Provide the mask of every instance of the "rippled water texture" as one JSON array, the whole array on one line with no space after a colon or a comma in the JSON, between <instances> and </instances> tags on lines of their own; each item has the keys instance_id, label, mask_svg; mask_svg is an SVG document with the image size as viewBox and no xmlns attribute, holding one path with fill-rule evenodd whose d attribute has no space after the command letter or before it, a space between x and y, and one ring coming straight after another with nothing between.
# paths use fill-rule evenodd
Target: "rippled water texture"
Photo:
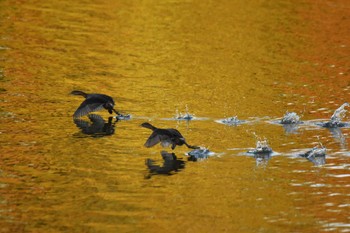
<instances>
[{"instance_id":1,"label":"rippled water texture","mask_svg":"<svg viewBox=\"0 0 350 233\"><path fill-rule=\"evenodd\" d=\"M350 6L348 0L320 1L298 0L212 1L186 0L142 1L30 0L26 1L0 0L0 232L350 232L350 161L348 128L323 128L314 123L328 121L336 109L349 100L350 84L350 33ZM205 159L189 162L186 154L191 150L183 146L175 149L143 146L152 131L139 126L147 120L160 128L177 128L190 144L209 148L212 153ZM131 119L117 122L104 110L77 120L72 120L72 115L83 99L69 94L73 89L94 93L103 93L114 97L117 110L124 114L131 114ZM297 113L303 123L290 127L274 123L282 118L287 111ZM245 152L254 148L259 139L267 141L274 154L250 155ZM326 148L326 156L311 159L301 155L321 144ZM195 116L191 121L173 119L176 114L187 111ZM218 124L219 119L230 119L237 116L241 124ZM342 121L349 122L349 114Z\"/></svg>"}]
</instances>

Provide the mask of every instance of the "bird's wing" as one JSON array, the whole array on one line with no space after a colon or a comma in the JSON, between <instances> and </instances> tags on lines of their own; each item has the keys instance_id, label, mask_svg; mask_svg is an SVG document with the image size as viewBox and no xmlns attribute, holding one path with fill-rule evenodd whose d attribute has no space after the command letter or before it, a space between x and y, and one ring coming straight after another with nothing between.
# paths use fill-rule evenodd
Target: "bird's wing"
<instances>
[{"instance_id":1,"label":"bird's wing","mask_svg":"<svg viewBox=\"0 0 350 233\"><path fill-rule=\"evenodd\" d=\"M184 138L178 130L174 129L168 129L166 130L170 133L168 134L171 134L171 137L177 138L181 139L179 138L183 138L184 140Z\"/></svg>"},{"instance_id":2,"label":"bird's wing","mask_svg":"<svg viewBox=\"0 0 350 233\"><path fill-rule=\"evenodd\" d=\"M101 110L103 107L103 103L90 103L89 99L84 100L82 103L75 112L73 116L74 118L78 118L88 114L88 113Z\"/></svg>"},{"instance_id":3,"label":"bird's wing","mask_svg":"<svg viewBox=\"0 0 350 233\"><path fill-rule=\"evenodd\" d=\"M151 147L159 143L160 141L161 143L161 138L159 134L157 132L153 132L145 143L144 146L147 147Z\"/></svg>"}]
</instances>

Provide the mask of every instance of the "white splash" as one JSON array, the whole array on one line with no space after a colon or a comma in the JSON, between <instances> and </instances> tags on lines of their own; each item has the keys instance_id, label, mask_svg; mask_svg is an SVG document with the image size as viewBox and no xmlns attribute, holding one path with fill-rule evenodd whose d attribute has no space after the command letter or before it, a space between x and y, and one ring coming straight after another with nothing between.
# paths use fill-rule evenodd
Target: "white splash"
<instances>
[{"instance_id":1,"label":"white splash","mask_svg":"<svg viewBox=\"0 0 350 233\"><path fill-rule=\"evenodd\" d=\"M350 106L349 103L345 103L342 105L337 109L335 111L328 122L322 123L320 125L327 128L332 128L343 127L347 125L346 123L341 122L344 117L345 117L347 110L345 110L345 107L349 107Z\"/></svg>"},{"instance_id":2,"label":"white splash","mask_svg":"<svg viewBox=\"0 0 350 233\"><path fill-rule=\"evenodd\" d=\"M189 160L194 161L196 161L202 159L207 159L209 157L214 155L215 153L211 151L207 148L203 147L198 148L200 149L195 149L187 153L188 157L189 155Z\"/></svg>"},{"instance_id":3,"label":"white splash","mask_svg":"<svg viewBox=\"0 0 350 233\"><path fill-rule=\"evenodd\" d=\"M330 121L335 123L338 124L342 121L341 120L345 117L347 110L345 110L345 107L349 107L350 106L349 103L345 103L342 105L337 109L335 111L331 117Z\"/></svg>"},{"instance_id":4,"label":"white splash","mask_svg":"<svg viewBox=\"0 0 350 233\"><path fill-rule=\"evenodd\" d=\"M195 117L194 114L190 114L188 110L188 106L186 104L186 110L185 114L183 114L180 112L179 114L178 109L176 109L176 113L174 117L177 120L191 120Z\"/></svg>"},{"instance_id":5,"label":"white splash","mask_svg":"<svg viewBox=\"0 0 350 233\"><path fill-rule=\"evenodd\" d=\"M271 153L273 152L269 145L268 144L268 140L266 138L262 139L260 139L254 134L256 136L257 140L256 144L256 148L252 150L249 150L248 153L256 154Z\"/></svg>"},{"instance_id":6,"label":"white splash","mask_svg":"<svg viewBox=\"0 0 350 233\"><path fill-rule=\"evenodd\" d=\"M292 112L288 112L288 110L281 121L281 124L295 124L299 123L300 117L296 114L298 113Z\"/></svg>"}]
</instances>

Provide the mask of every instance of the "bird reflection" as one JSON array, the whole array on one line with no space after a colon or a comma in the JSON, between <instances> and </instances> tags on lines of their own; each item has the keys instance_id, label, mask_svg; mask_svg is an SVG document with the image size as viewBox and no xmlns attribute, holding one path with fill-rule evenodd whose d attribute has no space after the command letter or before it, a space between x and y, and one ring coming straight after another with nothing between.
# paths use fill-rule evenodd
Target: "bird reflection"
<instances>
[{"instance_id":1,"label":"bird reflection","mask_svg":"<svg viewBox=\"0 0 350 233\"><path fill-rule=\"evenodd\" d=\"M146 178L150 178L153 175L161 174L168 175L172 175L172 171L177 172L185 168L185 162L182 160L177 158L177 156L173 153L169 153L165 151L161 151L161 155L163 159L163 163L162 166L155 164L155 161L151 159L146 159L145 163L148 168L150 173Z\"/></svg>"},{"instance_id":2,"label":"bird reflection","mask_svg":"<svg viewBox=\"0 0 350 233\"><path fill-rule=\"evenodd\" d=\"M110 135L114 134L115 130L115 125L118 120L117 119L113 121L113 117L109 117L107 122L99 115L95 114L92 114L88 115L90 122L87 121L79 118L73 118L74 122L79 129L81 129L81 132L84 134L90 135L94 137L101 137Z\"/></svg>"}]
</instances>

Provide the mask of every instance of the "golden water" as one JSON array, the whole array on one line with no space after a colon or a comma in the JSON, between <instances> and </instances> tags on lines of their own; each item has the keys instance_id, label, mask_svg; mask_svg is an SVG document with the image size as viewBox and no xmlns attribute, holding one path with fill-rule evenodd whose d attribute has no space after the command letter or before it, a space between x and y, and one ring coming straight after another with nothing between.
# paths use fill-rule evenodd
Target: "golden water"
<instances>
[{"instance_id":1,"label":"golden water","mask_svg":"<svg viewBox=\"0 0 350 233\"><path fill-rule=\"evenodd\" d=\"M343 75L343 82L337 82L338 73L326 78L313 69L315 65L297 55L310 46L307 35L308 25L297 12L310 6L303 1L227 1L166 0L124 1L50 1L36 0L24 1L0 0L0 155L0 232L296 232L349 231L350 192L348 128L332 134L329 130L311 125L300 125L296 133L286 134L282 126L268 122L284 115L287 110L297 112L304 121L329 119L335 109L345 102L349 92L347 74ZM142 147L150 132L138 125L149 120L158 127L177 128L191 144L208 147L218 155L201 162L187 162L185 147L177 147L174 152L185 161L185 168L170 175L150 175L145 163L146 158L162 163L159 145L152 148ZM103 137L94 137L84 134L76 127L71 116L83 99L68 94L73 90L107 94L114 97L117 110L133 115L132 120L116 122L114 134ZM262 165L257 165L255 159L243 153L256 146L255 134L267 138L272 149L279 154ZM314 147L319 140L327 147L326 165L319 167L296 155ZM178 110L184 112L187 106L199 119L188 123L169 120ZM236 115L249 123L234 127L217 124L215 120ZM108 111L99 111L100 115L107 121ZM335 57L334 61L343 64L345 57ZM335 44L336 49L349 49L341 44ZM335 64L324 64L327 70Z\"/></svg>"}]
</instances>

